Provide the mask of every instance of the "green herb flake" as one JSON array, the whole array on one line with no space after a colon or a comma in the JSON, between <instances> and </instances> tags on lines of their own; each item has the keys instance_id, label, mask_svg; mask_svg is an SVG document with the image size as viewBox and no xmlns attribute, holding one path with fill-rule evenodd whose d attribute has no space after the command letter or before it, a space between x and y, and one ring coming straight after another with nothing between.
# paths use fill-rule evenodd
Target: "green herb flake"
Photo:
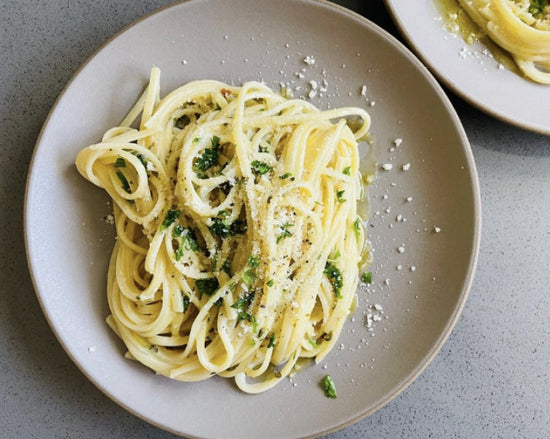
<instances>
[{"instance_id":1,"label":"green herb flake","mask_svg":"<svg viewBox=\"0 0 550 439\"><path fill-rule=\"evenodd\" d=\"M308 341L313 348L317 348L318 346L317 342L312 338L309 338Z\"/></svg>"},{"instance_id":2,"label":"green herb flake","mask_svg":"<svg viewBox=\"0 0 550 439\"><path fill-rule=\"evenodd\" d=\"M131 193L130 185L123 172L119 171L116 171L116 174L120 181L122 185L122 187L127 193Z\"/></svg>"},{"instance_id":3,"label":"green herb flake","mask_svg":"<svg viewBox=\"0 0 550 439\"><path fill-rule=\"evenodd\" d=\"M193 143L198 143L200 141L200 137L196 137L193 139Z\"/></svg>"},{"instance_id":4,"label":"green herb flake","mask_svg":"<svg viewBox=\"0 0 550 439\"><path fill-rule=\"evenodd\" d=\"M185 295L184 296L182 292L183 298L183 312L186 312L189 306L190 300L188 296Z\"/></svg>"},{"instance_id":5,"label":"green herb flake","mask_svg":"<svg viewBox=\"0 0 550 439\"><path fill-rule=\"evenodd\" d=\"M545 7L548 3L548 0L531 0L528 8L528 12L535 17L536 17L542 13Z\"/></svg>"},{"instance_id":6,"label":"green herb flake","mask_svg":"<svg viewBox=\"0 0 550 439\"><path fill-rule=\"evenodd\" d=\"M322 389L323 389L325 396L329 398L336 399L337 395L334 381L330 375L326 375L321 381L320 384Z\"/></svg>"},{"instance_id":7,"label":"green herb flake","mask_svg":"<svg viewBox=\"0 0 550 439\"><path fill-rule=\"evenodd\" d=\"M120 157L118 157L115 162L114 165L114 166L118 168L122 168L126 167L126 163L124 159Z\"/></svg>"},{"instance_id":8,"label":"green herb flake","mask_svg":"<svg viewBox=\"0 0 550 439\"><path fill-rule=\"evenodd\" d=\"M351 166L347 166L347 167L342 170L344 171L342 171L344 175L349 176L351 175Z\"/></svg>"},{"instance_id":9,"label":"green herb flake","mask_svg":"<svg viewBox=\"0 0 550 439\"><path fill-rule=\"evenodd\" d=\"M230 278L232 276L231 271L231 266L229 261L227 260L226 259L222 265L221 270L227 274Z\"/></svg>"},{"instance_id":10,"label":"green herb flake","mask_svg":"<svg viewBox=\"0 0 550 439\"><path fill-rule=\"evenodd\" d=\"M288 172L284 174L279 176L279 179L283 180L288 178L292 176L293 175L289 172Z\"/></svg>"},{"instance_id":11,"label":"green herb flake","mask_svg":"<svg viewBox=\"0 0 550 439\"><path fill-rule=\"evenodd\" d=\"M216 217L212 218L213 224L209 228L212 233L222 238L225 238L229 236L233 236L246 233L247 229L246 221L240 220L236 220L231 224L227 224L220 218Z\"/></svg>"},{"instance_id":12,"label":"green herb flake","mask_svg":"<svg viewBox=\"0 0 550 439\"><path fill-rule=\"evenodd\" d=\"M259 257L254 255L250 255L248 258L248 266L252 268L256 268L260 265L260 261Z\"/></svg>"},{"instance_id":13,"label":"green herb flake","mask_svg":"<svg viewBox=\"0 0 550 439\"><path fill-rule=\"evenodd\" d=\"M264 162L256 160L255 160L251 162L252 170L255 174L262 176L260 175L262 175L266 174L271 171L273 167Z\"/></svg>"},{"instance_id":14,"label":"green herb flake","mask_svg":"<svg viewBox=\"0 0 550 439\"><path fill-rule=\"evenodd\" d=\"M345 192L345 190L340 190L336 192L337 200L339 203L343 203L347 201L347 200L343 198L343 196Z\"/></svg>"},{"instance_id":15,"label":"green herb flake","mask_svg":"<svg viewBox=\"0 0 550 439\"><path fill-rule=\"evenodd\" d=\"M336 298L342 298L341 291L343 284L343 276L341 271L332 263L327 261L325 268L324 273L329 280L334 290Z\"/></svg>"},{"instance_id":16,"label":"green herb flake","mask_svg":"<svg viewBox=\"0 0 550 439\"><path fill-rule=\"evenodd\" d=\"M254 270L247 270L243 273L243 277L242 278L244 283L249 287L250 287L255 283L257 276Z\"/></svg>"},{"instance_id":17,"label":"green herb flake","mask_svg":"<svg viewBox=\"0 0 550 439\"><path fill-rule=\"evenodd\" d=\"M371 284L372 282L372 272L364 272L361 276L361 281L365 283L366 284Z\"/></svg>"},{"instance_id":18,"label":"green herb flake","mask_svg":"<svg viewBox=\"0 0 550 439\"><path fill-rule=\"evenodd\" d=\"M160 231L164 230L170 226L170 225L176 221L179 216L181 212L179 209L169 209L166 214L161 226Z\"/></svg>"},{"instance_id":19,"label":"green herb flake","mask_svg":"<svg viewBox=\"0 0 550 439\"><path fill-rule=\"evenodd\" d=\"M174 239L182 236L185 230L185 229L181 224L177 224L173 229L172 234L172 236Z\"/></svg>"},{"instance_id":20,"label":"green herb flake","mask_svg":"<svg viewBox=\"0 0 550 439\"><path fill-rule=\"evenodd\" d=\"M278 244L284 239L292 236L292 233L287 229L294 226L294 224L290 223L286 223L280 226L281 231L281 233L276 239L276 244Z\"/></svg>"},{"instance_id":21,"label":"green herb flake","mask_svg":"<svg viewBox=\"0 0 550 439\"><path fill-rule=\"evenodd\" d=\"M276 342L275 335L276 334L272 333L269 339L269 342L267 348L274 348Z\"/></svg>"},{"instance_id":22,"label":"green herb flake","mask_svg":"<svg viewBox=\"0 0 550 439\"><path fill-rule=\"evenodd\" d=\"M213 295L219 287L218 279L214 278L208 278L206 279L197 279L195 282L196 287L200 294L205 294L209 296Z\"/></svg>"},{"instance_id":23,"label":"green herb flake","mask_svg":"<svg viewBox=\"0 0 550 439\"><path fill-rule=\"evenodd\" d=\"M142 153L132 152L132 154L136 156L140 161L146 170L147 170L147 161L146 157L141 154Z\"/></svg>"},{"instance_id":24,"label":"green herb flake","mask_svg":"<svg viewBox=\"0 0 550 439\"><path fill-rule=\"evenodd\" d=\"M269 279L266 284L267 284L268 287L273 287L274 283L273 279Z\"/></svg>"},{"instance_id":25,"label":"green herb flake","mask_svg":"<svg viewBox=\"0 0 550 439\"><path fill-rule=\"evenodd\" d=\"M211 140L212 148L206 148L200 158L198 158L193 166L193 170L198 173L207 171L209 169L218 164L220 152L219 142L220 144L220 138L214 135Z\"/></svg>"},{"instance_id":26,"label":"green herb flake","mask_svg":"<svg viewBox=\"0 0 550 439\"><path fill-rule=\"evenodd\" d=\"M181 245L180 248L179 246L175 252L175 257L176 261L178 261L182 258L183 254L183 248Z\"/></svg>"}]
</instances>

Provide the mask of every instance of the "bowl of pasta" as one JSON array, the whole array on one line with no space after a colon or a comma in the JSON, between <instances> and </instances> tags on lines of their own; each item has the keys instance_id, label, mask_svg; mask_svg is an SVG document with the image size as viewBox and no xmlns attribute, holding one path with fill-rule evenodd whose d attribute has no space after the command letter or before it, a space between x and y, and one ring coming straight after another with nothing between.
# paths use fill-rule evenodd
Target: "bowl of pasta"
<instances>
[{"instance_id":1,"label":"bowl of pasta","mask_svg":"<svg viewBox=\"0 0 550 439\"><path fill-rule=\"evenodd\" d=\"M29 172L25 212L26 243L30 269L41 306L60 343L87 378L118 404L156 426L189 437L313 437L345 426L383 407L422 372L446 339L459 316L467 296L476 262L480 230L480 197L475 166L469 144L456 113L433 77L412 54L391 36L361 16L330 3L309 0L251 1L208 0L178 3L145 17L105 44L75 75L55 104L39 137Z\"/></svg>"},{"instance_id":2,"label":"bowl of pasta","mask_svg":"<svg viewBox=\"0 0 550 439\"><path fill-rule=\"evenodd\" d=\"M429 0L420 7L417 3L386 0L387 7L406 40L440 80L455 93L488 114L518 127L544 134L550 134L550 126L545 115L548 110L547 102L550 96L550 4L545 0Z\"/></svg>"}]
</instances>

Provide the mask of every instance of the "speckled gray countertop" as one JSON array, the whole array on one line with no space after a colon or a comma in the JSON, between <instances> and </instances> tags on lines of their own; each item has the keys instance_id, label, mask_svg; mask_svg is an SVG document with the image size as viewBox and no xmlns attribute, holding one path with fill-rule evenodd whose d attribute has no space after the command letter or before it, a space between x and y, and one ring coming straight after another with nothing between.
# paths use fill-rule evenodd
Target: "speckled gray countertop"
<instances>
[{"instance_id":1,"label":"speckled gray countertop","mask_svg":"<svg viewBox=\"0 0 550 439\"><path fill-rule=\"evenodd\" d=\"M368 418L327 437L334 439L371 437L384 438L466 438L550 438L550 204L550 138L517 129L489 117L451 95L472 144L480 179L483 210L483 229L478 268L468 302L450 338L424 373L395 400ZM162 438L175 437L138 419L108 399L81 374L57 342L40 310L28 273L24 248L22 213L26 174L36 138L53 102L76 70L99 46L125 26L149 12L170 2L163 0L129 0L88 2L73 0L47 2L2 0L0 4L0 160L1 246L0 347L0 437L5 438ZM380 0L338 0L340 4L355 10L397 35Z\"/></svg>"}]
</instances>

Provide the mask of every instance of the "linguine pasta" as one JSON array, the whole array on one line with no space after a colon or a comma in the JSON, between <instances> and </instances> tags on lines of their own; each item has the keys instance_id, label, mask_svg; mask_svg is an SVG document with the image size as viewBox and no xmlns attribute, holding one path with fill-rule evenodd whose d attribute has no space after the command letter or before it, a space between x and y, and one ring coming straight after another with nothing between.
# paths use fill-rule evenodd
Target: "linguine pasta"
<instances>
[{"instance_id":1,"label":"linguine pasta","mask_svg":"<svg viewBox=\"0 0 550 439\"><path fill-rule=\"evenodd\" d=\"M248 393L264 392L290 373L301 359L321 360L332 349L355 302L359 264L366 250L363 225L356 208L362 193L357 142L369 131L369 115L359 107L321 111L303 100L287 100L258 82L249 82L238 88L214 81L195 81L180 87L160 100L160 71L154 67L147 89L120 125L107 131L100 143L86 147L76 158L77 169L86 179L106 190L113 200L117 238L109 265L107 289L110 312L108 323L126 345L129 358L135 359L162 375L182 381L200 381L215 375L234 378L239 388ZM357 118L361 123L347 124L349 117Z\"/></svg>"}]
</instances>

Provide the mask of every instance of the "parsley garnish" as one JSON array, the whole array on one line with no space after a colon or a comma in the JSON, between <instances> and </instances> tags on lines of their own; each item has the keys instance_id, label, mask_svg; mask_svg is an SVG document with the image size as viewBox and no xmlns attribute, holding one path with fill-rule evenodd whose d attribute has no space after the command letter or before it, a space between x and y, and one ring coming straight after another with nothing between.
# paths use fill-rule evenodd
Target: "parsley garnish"
<instances>
[{"instance_id":1,"label":"parsley garnish","mask_svg":"<svg viewBox=\"0 0 550 439\"><path fill-rule=\"evenodd\" d=\"M120 181L121 181L122 187L127 193L131 193L130 185L123 172L119 171L116 171L116 174Z\"/></svg>"},{"instance_id":2,"label":"parsley garnish","mask_svg":"<svg viewBox=\"0 0 550 439\"><path fill-rule=\"evenodd\" d=\"M183 301L183 312L185 313L188 308L190 301L189 297L183 294L183 292L182 291Z\"/></svg>"},{"instance_id":3,"label":"parsley garnish","mask_svg":"<svg viewBox=\"0 0 550 439\"><path fill-rule=\"evenodd\" d=\"M351 175L351 166L349 166L343 169L343 174L349 176Z\"/></svg>"},{"instance_id":4,"label":"parsley garnish","mask_svg":"<svg viewBox=\"0 0 550 439\"><path fill-rule=\"evenodd\" d=\"M345 190L340 190L336 192L337 200L339 203L343 203L347 200L343 198L343 193L344 195Z\"/></svg>"},{"instance_id":5,"label":"parsley garnish","mask_svg":"<svg viewBox=\"0 0 550 439\"><path fill-rule=\"evenodd\" d=\"M293 175L289 172L288 172L284 174L279 176L279 179L283 180L288 178L292 176Z\"/></svg>"},{"instance_id":6,"label":"parsley garnish","mask_svg":"<svg viewBox=\"0 0 550 439\"><path fill-rule=\"evenodd\" d=\"M276 339L275 340L275 335L273 332L270 337L269 342L267 348L271 348L275 347Z\"/></svg>"},{"instance_id":7,"label":"parsley garnish","mask_svg":"<svg viewBox=\"0 0 550 439\"><path fill-rule=\"evenodd\" d=\"M280 226L282 232L281 233L276 239L276 243L278 244L284 239L288 237L292 236L292 234L288 229L289 227L293 227L295 225L291 223L286 223Z\"/></svg>"},{"instance_id":8,"label":"parsley garnish","mask_svg":"<svg viewBox=\"0 0 550 439\"><path fill-rule=\"evenodd\" d=\"M146 170L147 168L147 159L140 153L134 152L131 153L136 156L140 161L144 167Z\"/></svg>"},{"instance_id":9,"label":"parsley garnish","mask_svg":"<svg viewBox=\"0 0 550 439\"><path fill-rule=\"evenodd\" d=\"M329 398L336 399L337 395L334 382L331 376L327 375L321 380L320 384L324 392L325 396Z\"/></svg>"},{"instance_id":10,"label":"parsley garnish","mask_svg":"<svg viewBox=\"0 0 550 439\"><path fill-rule=\"evenodd\" d=\"M217 278L209 278L205 279L197 279L195 282L196 287L200 294L205 294L209 296L215 293L215 291L219 288L219 284Z\"/></svg>"},{"instance_id":11,"label":"parsley garnish","mask_svg":"<svg viewBox=\"0 0 550 439\"><path fill-rule=\"evenodd\" d=\"M310 338L309 337L308 341L313 348L317 348L318 346L317 342L314 339Z\"/></svg>"},{"instance_id":12,"label":"parsley garnish","mask_svg":"<svg viewBox=\"0 0 550 439\"><path fill-rule=\"evenodd\" d=\"M199 172L204 172L214 166L218 164L219 157L220 151L220 138L214 135L211 140L212 148L205 148L205 149L201 157L197 159L197 160L193 166L193 170L198 173Z\"/></svg>"},{"instance_id":13,"label":"parsley garnish","mask_svg":"<svg viewBox=\"0 0 550 439\"><path fill-rule=\"evenodd\" d=\"M343 279L342 272L332 263L327 261L325 266L324 273L329 280L334 290L336 298L342 298L341 291L343 284Z\"/></svg>"},{"instance_id":14,"label":"parsley garnish","mask_svg":"<svg viewBox=\"0 0 550 439\"><path fill-rule=\"evenodd\" d=\"M238 314L237 321L239 322L243 320L247 321L252 323L253 327L253 332L255 333L257 329L257 322L256 318L247 312L241 310Z\"/></svg>"},{"instance_id":15,"label":"parsley garnish","mask_svg":"<svg viewBox=\"0 0 550 439\"><path fill-rule=\"evenodd\" d=\"M273 169L273 167L264 162L256 160L253 160L251 164L253 172L257 174L258 175L263 175L269 172Z\"/></svg>"},{"instance_id":16,"label":"parsley garnish","mask_svg":"<svg viewBox=\"0 0 550 439\"><path fill-rule=\"evenodd\" d=\"M118 168L122 167L126 167L126 163L124 159L120 157L118 157L115 162L114 165L114 166Z\"/></svg>"},{"instance_id":17,"label":"parsley garnish","mask_svg":"<svg viewBox=\"0 0 550 439\"><path fill-rule=\"evenodd\" d=\"M231 308L232 308L243 311L249 308L253 301L255 296L255 291L253 291L247 294L246 294L231 306Z\"/></svg>"},{"instance_id":18,"label":"parsley garnish","mask_svg":"<svg viewBox=\"0 0 550 439\"><path fill-rule=\"evenodd\" d=\"M161 225L160 231L164 230L169 227L172 223L174 223L179 216L181 212L180 210L176 209L172 209L168 210L164 219Z\"/></svg>"},{"instance_id":19,"label":"parsley garnish","mask_svg":"<svg viewBox=\"0 0 550 439\"><path fill-rule=\"evenodd\" d=\"M245 284L250 287L251 286L253 285L257 277L257 274L252 270L246 270L243 274L243 278L242 278Z\"/></svg>"},{"instance_id":20,"label":"parsley garnish","mask_svg":"<svg viewBox=\"0 0 550 439\"><path fill-rule=\"evenodd\" d=\"M229 261L227 260L225 260L221 268L222 271L226 273L230 278L231 276L231 266Z\"/></svg>"},{"instance_id":21,"label":"parsley garnish","mask_svg":"<svg viewBox=\"0 0 550 439\"><path fill-rule=\"evenodd\" d=\"M274 283L273 279L269 279L266 284L267 284L268 287L272 287L274 284Z\"/></svg>"},{"instance_id":22,"label":"parsley garnish","mask_svg":"<svg viewBox=\"0 0 550 439\"><path fill-rule=\"evenodd\" d=\"M542 13L545 7L548 3L548 0L531 0L530 3L528 10L529 13L536 17L537 16Z\"/></svg>"},{"instance_id":23,"label":"parsley garnish","mask_svg":"<svg viewBox=\"0 0 550 439\"><path fill-rule=\"evenodd\" d=\"M361 277L361 281L367 284L371 284L372 282L372 272L364 272Z\"/></svg>"},{"instance_id":24,"label":"parsley garnish","mask_svg":"<svg viewBox=\"0 0 550 439\"><path fill-rule=\"evenodd\" d=\"M240 220L238 219L231 224L225 224L221 218L214 217L212 218L213 224L209 228L212 233L222 238L226 238L228 236L233 236L246 233L247 229L246 221Z\"/></svg>"},{"instance_id":25,"label":"parsley garnish","mask_svg":"<svg viewBox=\"0 0 550 439\"><path fill-rule=\"evenodd\" d=\"M250 255L248 259L248 266L252 268L256 268L259 266L260 262L260 260L258 256Z\"/></svg>"}]
</instances>

